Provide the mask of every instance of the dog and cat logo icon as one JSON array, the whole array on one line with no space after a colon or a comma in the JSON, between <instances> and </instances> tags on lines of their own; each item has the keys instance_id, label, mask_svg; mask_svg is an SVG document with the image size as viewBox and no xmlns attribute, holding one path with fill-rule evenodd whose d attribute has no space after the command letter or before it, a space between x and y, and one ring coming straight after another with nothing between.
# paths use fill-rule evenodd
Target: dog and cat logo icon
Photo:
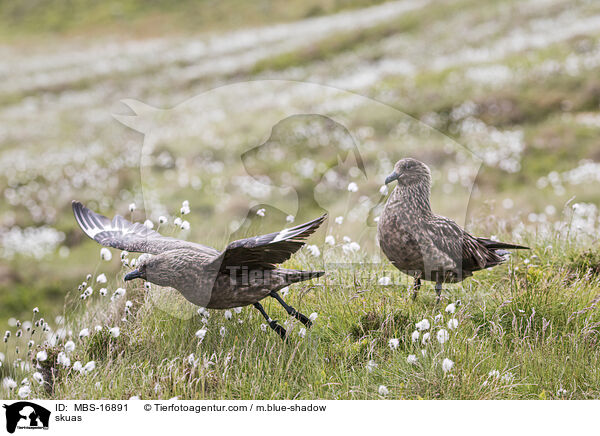
<instances>
[{"instance_id":1,"label":"dog and cat logo icon","mask_svg":"<svg viewBox=\"0 0 600 436\"><path fill-rule=\"evenodd\" d=\"M45 408L34 403L25 401L21 401L8 405L3 405L6 413L6 428L9 433L14 433L16 429L41 429L48 430L50 417L51 412Z\"/></svg>"}]
</instances>

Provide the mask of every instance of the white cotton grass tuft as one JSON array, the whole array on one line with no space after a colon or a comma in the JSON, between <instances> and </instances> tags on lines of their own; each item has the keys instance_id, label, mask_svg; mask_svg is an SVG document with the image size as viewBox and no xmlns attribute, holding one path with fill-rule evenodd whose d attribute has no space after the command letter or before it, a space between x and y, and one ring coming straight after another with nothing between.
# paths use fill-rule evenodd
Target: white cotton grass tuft
<instances>
[{"instance_id":1,"label":"white cotton grass tuft","mask_svg":"<svg viewBox=\"0 0 600 436\"><path fill-rule=\"evenodd\" d=\"M384 385L380 385L378 389L378 391L379 395L383 396L387 396L389 393L389 392L388 388Z\"/></svg>"},{"instance_id":2,"label":"white cotton grass tuft","mask_svg":"<svg viewBox=\"0 0 600 436\"><path fill-rule=\"evenodd\" d=\"M387 286L391 285L392 281L390 277L385 276L378 279L378 284L383 286Z\"/></svg>"},{"instance_id":3,"label":"white cotton grass tuft","mask_svg":"<svg viewBox=\"0 0 600 436\"><path fill-rule=\"evenodd\" d=\"M357 192L358 190L358 185L354 182L352 182L348 184L347 190L350 192Z\"/></svg>"},{"instance_id":4,"label":"white cotton grass tuft","mask_svg":"<svg viewBox=\"0 0 600 436\"><path fill-rule=\"evenodd\" d=\"M447 325L450 330L453 330L457 328L459 323L458 324L458 320L456 318L452 318L448 321Z\"/></svg>"},{"instance_id":5,"label":"white cotton grass tuft","mask_svg":"<svg viewBox=\"0 0 600 436\"><path fill-rule=\"evenodd\" d=\"M107 283L107 278L105 274L103 273L96 277L96 282L99 283Z\"/></svg>"},{"instance_id":6,"label":"white cotton grass tuft","mask_svg":"<svg viewBox=\"0 0 600 436\"><path fill-rule=\"evenodd\" d=\"M63 366L68 367L71 365L71 361L69 357L63 352L62 351L58 353L57 358L57 362L58 364Z\"/></svg>"},{"instance_id":7,"label":"white cotton grass tuft","mask_svg":"<svg viewBox=\"0 0 600 436\"><path fill-rule=\"evenodd\" d=\"M454 365L454 362L448 358L444 358L444 359L442 363L442 369L444 373L451 371Z\"/></svg>"},{"instance_id":8,"label":"white cotton grass tuft","mask_svg":"<svg viewBox=\"0 0 600 436\"><path fill-rule=\"evenodd\" d=\"M378 364L373 360L369 360L365 366L367 371L367 372L371 373L372 371L378 367Z\"/></svg>"},{"instance_id":9,"label":"white cotton grass tuft","mask_svg":"<svg viewBox=\"0 0 600 436\"><path fill-rule=\"evenodd\" d=\"M39 372L35 372L32 377L33 377L34 381L36 381L40 385L44 383L44 379L42 374Z\"/></svg>"},{"instance_id":10,"label":"white cotton grass tuft","mask_svg":"<svg viewBox=\"0 0 600 436\"><path fill-rule=\"evenodd\" d=\"M295 216L292 215L288 215L286 218L286 222L289 223L293 223L295 220Z\"/></svg>"},{"instance_id":11,"label":"white cotton grass tuft","mask_svg":"<svg viewBox=\"0 0 600 436\"><path fill-rule=\"evenodd\" d=\"M298 335L302 338L304 338L306 335L306 328L302 328L298 331Z\"/></svg>"},{"instance_id":12,"label":"white cotton grass tuft","mask_svg":"<svg viewBox=\"0 0 600 436\"><path fill-rule=\"evenodd\" d=\"M66 352L70 352L74 351L75 347L75 343L72 341L70 340L66 342L64 346Z\"/></svg>"},{"instance_id":13,"label":"white cotton grass tuft","mask_svg":"<svg viewBox=\"0 0 600 436\"><path fill-rule=\"evenodd\" d=\"M441 314L437 314L439 315L436 315L434 319L434 323L437 324L443 321L443 315Z\"/></svg>"},{"instance_id":14,"label":"white cotton grass tuft","mask_svg":"<svg viewBox=\"0 0 600 436\"><path fill-rule=\"evenodd\" d=\"M224 337L226 334L226 328L223 326L221 327L219 332L222 337Z\"/></svg>"},{"instance_id":15,"label":"white cotton grass tuft","mask_svg":"<svg viewBox=\"0 0 600 436\"><path fill-rule=\"evenodd\" d=\"M417 330L414 330L411 336L412 340L413 343L419 340L420 334L421 333Z\"/></svg>"},{"instance_id":16,"label":"white cotton grass tuft","mask_svg":"<svg viewBox=\"0 0 600 436\"><path fill-rule=\"evenodd\" d=\"M87 328L83 328L79 333L79 337L82 338L89 336L89 329Z\"/></svg>"},{"instance_id":17,"label":"white cotton grass tuft","mask_svg":"<svg viewBox=\"0 0 600 436\"><path fill-rule=\"evenodd\" d=\"M184 220L181 224L181 226L180 226L182 230L189 230L190 228L190 223L186 220Z\"/></svg>"},{"instance_id":18,"label":"white cotton grass tuft","mask_svg":"<svg viewBox=\"0 0 600 436\"><path fill-rule=\"evenodd\" d=\"M451 303L447 305L445 309L445 312L452 314L455 313L456 307L457 306L453 303Z\"/></svg>"},{"instance_id":19,"label":"white cotton grass tuft","mask_svg":"<svg viewBox=\"0 0 600 436\"><path fill-rule=\"evenodd\" d=\"M129 204L128 208L130 212L134 212L136 209L137 208L135 202L134 204L133 202Z\"/></svg>"},{"instance_id":20,"label":"white cotton grass tuft","mask_svg":"<svg viewBox=\"0 0 600 436\"><path fill-rule=\"evenodd\" d=\"M315 321L318 317L318 313L316 312L312 312L309 316L309 320L311 321Z\"/></svg>"},{"instance_id":21,"label":"white cotton grass tuft","mask_svg":"<svg viewBox=\"0 0 600 436\"><path fill-rule=\"evenodd\" d=\"M226 310L224 313L224 317L228 320L231 320L232 318L232 312L230 310Z\"/></svg>"},{"instance_id":22,"label":"white cotton grass tuft","mask_svg":"<svg viewBox=\"0 0 600 436\"><path fill-rule=\"evenodd\" d=\"M388 341L388 346L393 350L397 349L399 346L399 339L395 338L393 338Z\"/></svg>"},{"instance_id":23,"label":"white cotton grass tuft","mask_svg":"<svg viewBox=\"0 0 600 436\"><path fill-rule=\"evenodd\" d=\"M159 216L158 221L160 225L166 224L168 222L168 218L165 216Z\"/></svg>"},{"instance_id":24,"label":"white cotton grass tuft","mask_svg":"<svg viewBox=\"0 0 600 436\"><path fill-rule=\"evenodd\" d=\"M335 223L339 225L343 224L344 218L343 216L339 216L335 218Z\"/></svg>"},{"instance_id":25,"label":"white cotton grass tuft","mask_svg":"<svg viewBox=\"0 0 600 436\"><path fill-rule=\"evenodd\" d=\"M263 217L265 216L266 210L265 208L261 208L256 211L256 215Z\"/></svg>"},{"instance_id":26,"label":"white cotton grass tuft","mask_svg":"<svg viewBox=\"0 0 600 436\"><path fill-rule=\"evenodd\" d=\"M448 331L444 329L440 329L437 333L437 339L440 344L442 344L446 343L449 339L449 335Z\"/></svg>"},{"instance_id":27,"label":"white cotton grass tuft","mask_svg":"<svg viewBox=\"0 0 600 436\"><path fill-rule=\"evenodd\" d=\"M428 330L430 327L430 323L428 319L424 319L414 325L419 331Z\"/></svg>"},{"instance_id":28,"label":"white cotton grass tuft","mask_svg":"<svg viewBox=\"0 0 600 436\"><path fill-rule=\"evenodd\" d=\"M424 345L428 343L430 338L430 334L431 333L427 332L423 334L422 339L422 344Z\"/></svg>"},{"instance_id":29,"label":"white cotton grass tuft","mask_svg":"<svg viewBox=\"0 0 600 436\"><path fill-rule=\"evenodd\" d=\"M44 361L47 360L48 356L47 352L44 350L40 350L36 355L36 360L40 361Z\"/></svg>"},{"instance_id":30,"label":"white cotton grass tuft","mask_svg":"<svg viewBox=\"0 0 600 436\"><path fill-rule=\"evenodd\" d=\"M387 195L389 191L387 185L382 185L379 190L379 193L382 195Z\"/></svg>"},{"instance_id":31,"label":"white cotton grass tuft","mask_svg":"<svg viewBox=\"0 0 600 436\"><path fill-rule=\"evenodd\" d=\"M418 362L418 358L413 354L407 356L407 363L414 365L416 365Z\"/></svg>"},{"instance_id":32,"label":"white cotton grass tuft","mask_svg":"<svg viewBox=\"0 0 600 436\"><path fill-rule=\"evenodd\" d=\"M104 247L100 250L100 255L101 259L105 261L109 261L112 260L112 253L108 248Z\"/></svg>"},{"instance_id":33,"label":"white cotton grass tuft","mask_svg":"<svg viewBox=\"0 0 600 436\"><path fill-rule=\"evenodd\" d=\"M197 331L196 331L195 335L198 339L202 340L205 338L207 331L207 329L201 329Z\"/></svg>"},{"instance_id":34,"label":"white cotton grass tuft","mask_svg":"<svg viewBox=\"0 0 600 436\"><path fill-rule=\"evenodd\" d=\"M96 365L95 361L90 361L83 367L83 371L86 373L89 373L95 370L96 366Z\"/></svg>"},{"instance_id":35,"label":"white cotton grass tuft","mask_svg":"<svg viewBox=\"0 0 600 436\"><path fill-rule=\"evenodd\" d=\"M107 288L102 288L99 290L99 294L102 296L106 296L108 291L107 292Z\"/></svg>"},{"instance_id":36,"label":"white cotton grass tuft","mask_svg":"<svg viewBox=\"0 0 600 436\"><path fill-rule=\"evenodd\" d=\"M2 381L2 385L4 389L9 390L15 389L17 386L17 384L15 380L10 377L5 377Z\"/></svg>"},{"instance_id":37,"label":"white cotton grass tuft","mask_svg":"<svg viewBox=\"0 0 600 436\"><path fill-rule=\"evenodd\" d=\"M21 398L28 398L31 392L31 390L30 386L26 385L22 386L21 386L18 391L18 396Z\"/></svg>"},{"instance_id":38,"label":"white cotton grass tuft","mask_svg":"<svg viewBox=\"0 0 600 436\"><path fill-rule=\"evenodd\" d=\"M181 225L183 221L180 217L176 217L173 222L175 226L180 227L181 227Z\"/></svg>"},{"instance_id":39,"label":"white cotton grass tuft","mask_svg":"<svg viewBox=\"0 0 600 436\"><path fill-rule=\"evenodd\" d=\"M154 228L154 224L151 220L147 219L143 224L147 229L152 230Z\"/></svg>"},{"instance_id":40,"label":"white cotton grass tuft","mask_svg":"<svg viewBox=\"0 0 600 436\"><path fill-rule=\"evenodd\" d=\"M321 254L319 247L315 245L307 245L306 247L310 254L315 257L319 257Z\"/></svg>"},{"instance_id":41,"label":"white cotton grass tuft","mask_svg":"<svg viewBox=\"0 0 600 436\"><path fill-rule=\"evenodd\" d=\"M263 322L260 326L261 331L265 332L267 331L267 327L269 327L265 324Z\"/></svg>"},{"instance_id":42,"label":"white cotton grass tuft","mask_svg":"<svg viewBox=\"0 0 600 436\"><path fill-rule=\"evenodd\" d=\"M331 235L327 235L325 239L325 243L331 246L334 246L335 244L335 237Z\"/></svg>"},{"instance_id":43,"label":"white cotton grass tuft","mask_svg":"<svg viewBox=\"0 0 600 436\"><path fill-rule=\"evenodd\" d=\"M72 369L76 371L82 372L83 370L83 366L81 362L79 361L75 361L73 364Z\"/></svg>"},{"instance_id":44,"label":"white cotton grass tuft","mask_svg":"<svg viewBox=\"0 0 600 436\"><path fill-rule=\"evenodd\" d=\"M116 326L109 329L109 331L110 335L114 338L116 338L120 336L120 328Z\"/></svg>"}]
</instances>

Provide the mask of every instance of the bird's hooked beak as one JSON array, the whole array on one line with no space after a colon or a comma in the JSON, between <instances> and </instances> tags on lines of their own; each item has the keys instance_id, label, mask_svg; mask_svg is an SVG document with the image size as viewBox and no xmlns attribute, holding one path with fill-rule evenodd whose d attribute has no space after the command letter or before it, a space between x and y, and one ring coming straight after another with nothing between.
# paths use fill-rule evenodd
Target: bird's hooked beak
<instances>
[{"instance_id":1,"label":"bird's hooked beak","mask_svg":"<svg viewBox=\"0 0 600 436\"><path fill-rule=\"evenodd\" d=\"M125 275L124 280L124 281L128 281L139 278L143 278L141 273L138 268L135 270Z\"/></svg>"},{"instance_id":2,"label":"bird's hooked beak","mask_svg":"<svg viewBox=\"0 0 600 436\"><path fill-rule=\"evenodd\" d=\"M386 185L398 179L400 175L396 172L395 171L390 174L390 176L389 174L385 180L385 183Z\"/></svg>"}]
</instances>

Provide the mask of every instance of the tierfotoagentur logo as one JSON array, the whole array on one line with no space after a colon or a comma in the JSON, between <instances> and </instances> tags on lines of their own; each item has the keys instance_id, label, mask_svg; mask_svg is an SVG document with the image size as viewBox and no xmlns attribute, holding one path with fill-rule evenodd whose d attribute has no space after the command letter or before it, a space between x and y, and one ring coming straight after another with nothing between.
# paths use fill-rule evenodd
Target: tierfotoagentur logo
<instances>
[{"instance_id":1,"label":"tierfotoagentur logo","mask_svg":"<svg viewBox=\"0 0 600 436\"><path fill-rule=\"evenodd\" d=\"M4 404L6 419L6 428L9 433L14 433L16 429L26 429L30 430L41 429L47 430L49 427L50 411L43 407L34 403L25 401L21 401L8 405Z\"/></svg>"}]
</instances>

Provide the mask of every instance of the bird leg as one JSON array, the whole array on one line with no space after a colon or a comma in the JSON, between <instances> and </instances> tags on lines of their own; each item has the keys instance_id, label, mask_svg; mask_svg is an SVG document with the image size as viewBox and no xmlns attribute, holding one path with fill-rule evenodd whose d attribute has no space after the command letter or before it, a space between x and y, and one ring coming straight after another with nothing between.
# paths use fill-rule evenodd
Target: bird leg
<instances>
[{"instance_id":1,"label":"bird leg","mask_svg":"<svg viewBox=\"0 0 600 436\"><path fill-rule=\"evenodd\" d=\"M435 286L435 290L437 295L437 299L438 303L441 299L442 285L442 283L441 282L437 282Z\"/></svg>"},{"instance_id":2,"label":"bird leg","mask_svg":"<svg viewBox=\"0 0 600 436\"><path fill-rule=\"evenodd\" d=\"M276 291L271 291L270 296L276 299L284 308L288 314L302 322L306 326L309 328L312 326L312 321L306 316L287 304Z\"/></svg>"},{"instance_id":3,"label":"bird leg","mask_svg":"<svg viewBox=\"0 0 600 436\"><path fill-rule=\"evenodd\" d=\"M421 278L417 276L415 279L414 284L412 289L413 293L412 298L414 300L416 300L419 289L420 291L421 283Z\"/></svg>"},{"instance_id":4,"label":"bird leg","mask_svg":"<svg viewBox=\"0 0 600 436\"><path fill-rule=\"evenodd\" d=\"M261 304L257 302L258 303L254 303L254 307L260 312L268 323L271 328L277 333L278 333L282 340L285 340L286 336L286 330L274 320L271 319L266 312Z\"/></svg>"}]
</instances>

